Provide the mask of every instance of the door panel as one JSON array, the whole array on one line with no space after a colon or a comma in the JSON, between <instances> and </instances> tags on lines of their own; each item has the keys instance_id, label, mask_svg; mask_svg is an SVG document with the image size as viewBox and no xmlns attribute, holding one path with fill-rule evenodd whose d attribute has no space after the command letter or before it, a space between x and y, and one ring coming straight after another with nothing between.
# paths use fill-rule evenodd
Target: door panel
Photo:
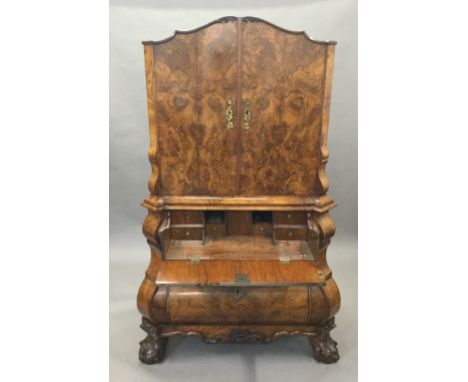
<instances>
[{"instance_id":1,"label":"door panel","mask_svg":"<svg viewBox=\"0 0 468 382\"><path fill-rule=\"evenodd\" d=\"M195 32L186 34L178 33L170 40L154 46L155 77L156 89L156 118L160 164L159 195L233 195L236 191L236 169L237 153L235 129L226 129L225 113L228 97L232 97L235 108L235 100L237 80L237 28L233 22L214 24Z\"/></svg>"},{"instance_id":2,"label":"door panel","mask_svg":"<svg viewBox=\"0 0 468 382\"><path fill-rule=\"evenodd\" d=\"M251 117L249 130L243 123L241 127L241 142L242 148L240 185L241 195L309 195L313 193L317 176L320 135L325 54L325 46L310 41L302 34L287 33L262 22L242 22L242 98L250 100Z\"/></svg>"}]
</instances>

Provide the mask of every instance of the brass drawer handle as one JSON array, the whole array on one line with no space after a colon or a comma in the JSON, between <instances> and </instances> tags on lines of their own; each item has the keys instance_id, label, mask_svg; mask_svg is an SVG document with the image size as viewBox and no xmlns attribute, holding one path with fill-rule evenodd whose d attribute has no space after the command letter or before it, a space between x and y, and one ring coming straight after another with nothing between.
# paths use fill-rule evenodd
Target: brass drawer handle
<instances>
[{"instance_id":1,"label":"brass drawer handle","mask_svg":"<svg viewBox=\"0 0 468 382\"><path fill-rule=\"evenodd\" d=\"M244 129L248 130L250 128L251 114L251 107L250 100L247 98L243 100L244 106L244 113L243 117L244 123Z\"/></svg>"},{"instance_id":2,"label":"brass drawer handle","mask_svg":"<svg viewBox=\"0 0 468 382\"><path fill-rule=\"evenodd\" d=\"M233 118L232 102L232 98L230 97L228 97L227 101L227 105L225 113L226 123L226 127L227 129L231 129L234 127Z\"/></svg>"}]
</instances>

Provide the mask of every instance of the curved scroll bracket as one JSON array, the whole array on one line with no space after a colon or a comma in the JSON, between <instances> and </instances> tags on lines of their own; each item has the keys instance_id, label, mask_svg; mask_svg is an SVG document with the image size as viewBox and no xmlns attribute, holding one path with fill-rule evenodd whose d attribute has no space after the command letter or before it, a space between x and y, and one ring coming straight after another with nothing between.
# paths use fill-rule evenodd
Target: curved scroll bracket
<instances>
[{"instance_id":1,"label":"curved scroll bracket","mask_svg":"<svg viewBox=\"0 0 468 382\"><path fill-rule=\"evenodd\" d=\"M316 249L318 263L327 266L326 259L326 249L330 243L331 239L335 233L335 225L332 218L328 212L320 214L309 212L307 219L308 229L312 232L312 236L309 241L312 247Z\"/></svg>"}]
</instances>

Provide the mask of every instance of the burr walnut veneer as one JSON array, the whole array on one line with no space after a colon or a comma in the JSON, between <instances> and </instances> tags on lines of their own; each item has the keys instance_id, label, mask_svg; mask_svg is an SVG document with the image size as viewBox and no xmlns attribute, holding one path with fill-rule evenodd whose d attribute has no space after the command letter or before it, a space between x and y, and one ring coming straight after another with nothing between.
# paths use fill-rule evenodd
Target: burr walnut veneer
<instances>
[{"instance_id":1,"label":"burr walnut veneer","mask_svg":"<svg viewBox=\"0 0 468 382\"><path fill-rule=\"evenodd\" d=\"M150 137L149 159L153 170L149 181L150 196L142 203L149 211L142 228L151 249L151 260L138 294L138 308L143 317L142 329L149 335L140 343L140 360L148 364L162 361L168 338L174 335L198 335L207 343L268 343L278 336L299 334L307 336L312 346L313 356L319 361L329 363L339 360L336 344L329 334L340 305L340 295L326 261L326 249L336 229L328 212L336 204L326 194L328 186L324 168L328 158L327 136L335 42L312 41L304 32L292 32L256 18L225 17L190 32L178 32L165 40L144 42Z\"/></svg>"}]
</instances>

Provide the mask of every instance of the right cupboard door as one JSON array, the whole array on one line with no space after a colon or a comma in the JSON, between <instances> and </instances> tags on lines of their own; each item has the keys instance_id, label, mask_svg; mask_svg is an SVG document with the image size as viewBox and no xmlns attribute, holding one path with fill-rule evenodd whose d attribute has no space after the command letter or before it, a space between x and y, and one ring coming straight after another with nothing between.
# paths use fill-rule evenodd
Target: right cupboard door
<instances>
[{"instance_id":1,"label":"right cupboard door","mask_svg":"<svg viewBox=\"0 0 468 382\"><path fill-rule=\"evenodd\" d=\"M304 34L287 33L266 23L243 21L242 26L240 99L240 134L241 138L240 177L240 195L314 195L318 167L325 71L326 46L309 40Z\"/></svg>"}]
</instances>

